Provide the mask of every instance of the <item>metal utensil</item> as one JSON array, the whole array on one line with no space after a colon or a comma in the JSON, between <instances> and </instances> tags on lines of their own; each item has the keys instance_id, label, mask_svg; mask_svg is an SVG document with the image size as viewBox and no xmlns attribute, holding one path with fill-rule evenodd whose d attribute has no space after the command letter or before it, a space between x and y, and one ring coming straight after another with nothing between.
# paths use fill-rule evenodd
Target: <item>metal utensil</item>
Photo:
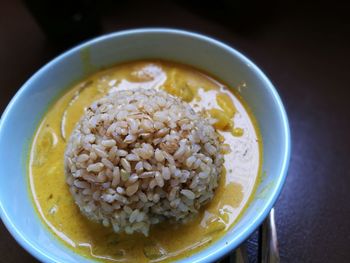
<instances>
[{"instance_id":1,"label":"metal utensil","mask_svg":"<svg viewBox=\"0 0 350 263\"><path fill-rule=\"evenodd\" d=\"M259 229L258 252L258 262L263 263L279 263L280 261L279 253L278 249L277 232L275 223L274 208L272 208L268 216L260 227ZM240 246L224 259L217 263L249 263L247 248L247 240L240 245Z\"/></svg>"},{"instance_id":2,"label":"metal utensil","mask_svg":"<svg viewBox=\"0 0 350 263\"><path fill-rule=\"evenodd\" d=\"M261 232L260 237L261 235L261 239L259 243L260 248L259 249L259 258L262 260L259 262L266 263L278 263L280 262L280 258L278 248L277 233L276 229L274 212L274 208L272 208L268 216L263 223L260 230Z\"/></svg>"}]
</instances>

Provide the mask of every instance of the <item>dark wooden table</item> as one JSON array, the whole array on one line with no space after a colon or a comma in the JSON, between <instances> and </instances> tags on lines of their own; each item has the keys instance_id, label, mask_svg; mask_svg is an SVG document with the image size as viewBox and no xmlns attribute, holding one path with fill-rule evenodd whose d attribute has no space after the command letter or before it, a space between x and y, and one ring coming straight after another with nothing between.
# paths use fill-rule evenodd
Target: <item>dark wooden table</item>
<instances>
[{"instance_id":1,"label":"dark wooden table","mask_svg":"<svg viewBox=\"0 0 350 263\"><path fill-rule=\"evenodd\" d=\"M129 28L152 26L161 26L182 28L196 31L213 36L237 48L254 60L269 76L277 88L286 106L291 126L293 146L289 174L284 188L276 206L277 227L282 262L350 262L350 83L350 29L349 8L333 1L323 4L318 2L300 5L284 2L283 6L277 2L265 1L263 5L251 0L247 5L242 1L232 10L220 10L220 5L208 6L193 0L191 6L182 1L155 1L151 6L149 1L125 3L116 6L109 1L100 3L102 32L109 32ZM20 1L0 0L0 112L2 112L11 98L22 84L39 68L60 52L59 48L47 41L44 35L25 7ZM37 262L16 243L0 222L0 262ZM254 250L256 238L252 237L249 244L250 250ZM108 8L102 8L105 2Z\"/></svg>"}]
</instances>

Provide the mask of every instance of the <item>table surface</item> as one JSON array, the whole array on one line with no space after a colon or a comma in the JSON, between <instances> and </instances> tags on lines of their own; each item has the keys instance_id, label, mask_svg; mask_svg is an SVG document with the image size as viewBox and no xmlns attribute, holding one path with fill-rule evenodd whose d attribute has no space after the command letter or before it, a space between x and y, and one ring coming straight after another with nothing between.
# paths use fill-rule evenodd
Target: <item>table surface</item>
<instances>
[{"instance_id":1,"label":"table surface","mask_svg":"<svg viewBox=\"0 0 350 263\"><path fill-rule=\"evenodd\" d=\"M270 78L277 88L285 105L289 117L292 135L292 154L289 172L285 185L276 205L276 217L280 252L282 262L350 262L350 200L349 196L350 176L350 108L349 104L350 46L350 29L349 8L333 2L297 5L286 2L282 5L275 1L262 6L250 1L253 5L257 4L253 11L247 6L240 6L239 15L235 9L227 19L217 19L221 13L220 6L195 8L199 1L192 1L192 5L184 4L184 1L154 1L151 7L148 1L140 1L133 5L123 4L102 13L102 32L109 32L129 28L149 26L158 26L182 28L199 32L212 36L229 44L241 51L258 64ZM61 51L53 45L49 43L36 23L20 1L1 0L0 5L0 113L4 110L8 102L22 84L37 70ZM2 223L0 223L0 262L37 262L14 241Z\"/></svg>"}]
</instances>

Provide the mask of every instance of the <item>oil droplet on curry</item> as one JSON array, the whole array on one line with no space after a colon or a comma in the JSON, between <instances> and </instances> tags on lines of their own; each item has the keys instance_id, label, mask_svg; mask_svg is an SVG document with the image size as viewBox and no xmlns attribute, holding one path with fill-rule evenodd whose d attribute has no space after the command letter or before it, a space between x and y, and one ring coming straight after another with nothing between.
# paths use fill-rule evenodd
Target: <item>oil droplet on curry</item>
<instances>
[{"instance_id":1,"label":"oil droplet on curry","mask_svg":"<svg viewBox=\"0 0 350 263\"><path fill-rule=\"evenodd\" d=\"M102 262L118 262L122 261L141 262L172 261L189 256L214 242L229 230L247 205L256 185L261 165L261 141L253 118L244 104L230 89L206 74L191 67L163 61L138 61L119 65L92 75L69 90L54 103L43 118L34 137L30 153L29 166L30 187L34 202L40 216L51 232L77 253L83 256ZM63 159L66 143L75 125L81 117L86 107L112 90L117 89L128 89L137 87L161 89L190 103L196 111L200 111L216 120L214 125L220 134L225 156L224 168L214 199L203 208L194 220L186 224L171 224L166 222L152 226L149 237L138 234L127 235L114 233L110 228L91 222L79 213L79 208L75 205L65 180Z\"/></svg>"}]
</instances>

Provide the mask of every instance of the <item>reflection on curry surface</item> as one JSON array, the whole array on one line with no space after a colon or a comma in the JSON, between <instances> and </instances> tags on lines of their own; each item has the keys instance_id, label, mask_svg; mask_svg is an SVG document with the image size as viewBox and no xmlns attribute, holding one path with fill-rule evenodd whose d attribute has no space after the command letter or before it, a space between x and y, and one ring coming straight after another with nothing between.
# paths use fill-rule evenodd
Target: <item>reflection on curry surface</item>
<instances>
[{"instance_id":1,"label":"reflection on curry surface","mask_svg":"<svg viewBox=\"0 0 350 263\"><path fill-rule=\"evenodd\" d=\"M261 156L261 147L256 128L252 119L240 100L222 84L205 74L190 67L162 61L144 61L122 64L100 72L88 78L71 89L58 99L45 115L35 135L30 155L29 168L30 185L36 207L42 219L52 232L76 252L84 256L102 261L120 261L143 262L164 260L169 261L185 257L203 248L219 238L231 227L248 202L255 188L260 168ZM222 142L228 145L225 155L224 171L220 179L219 186L216 190L214 199L204 207L195 219L185 225L165 223L153 226L148 237L138 234L127 235L114 233L111 229L92 222L81 215L70 194L65 180L63 159L66 143L75 125L82 115L86 107L106 94L112 89L128 89L137 87L162 89L190 103L196 111L204 110L217 121L214 125L222 136Z\"/></svg>"}]
</instances>

